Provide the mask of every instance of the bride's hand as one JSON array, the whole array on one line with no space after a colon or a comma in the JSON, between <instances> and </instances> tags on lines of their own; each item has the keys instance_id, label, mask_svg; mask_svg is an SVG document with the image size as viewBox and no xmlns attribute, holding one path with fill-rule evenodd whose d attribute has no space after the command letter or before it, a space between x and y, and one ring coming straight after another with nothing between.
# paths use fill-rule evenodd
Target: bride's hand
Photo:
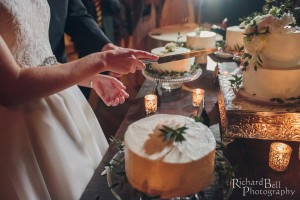
<instances>
[{"instance_id":1,"label":"bride's hand","mask_svg":"<svg viewBox=\"0 0 300 200\"><path fill-rule=\"evenodd\" d=\"M158 56L152 54L145 51L124 48L120 48L118 49L105 51L106 53L106 57L105 61L108 68L107 70L110 71L120 74L135 73L136 70L141 70L145 69L145 64L138 59L142 58L152 60L157 60Z\"/></svg>"},{"instance_id":2,"label":"bride's hand","mask_svg":"<svg viewBox=\"0 0 300 200\"><path fill-rule=\"evenodd\" d=\"M107 106L116 106L125 102L125 99L129 97L129 94L125 91L126 87L124 86L122 82L121 82L115 78L108 76L99 74L92 79L92 87L98 95L103 101Z\"/></svg>"}]
</instances>

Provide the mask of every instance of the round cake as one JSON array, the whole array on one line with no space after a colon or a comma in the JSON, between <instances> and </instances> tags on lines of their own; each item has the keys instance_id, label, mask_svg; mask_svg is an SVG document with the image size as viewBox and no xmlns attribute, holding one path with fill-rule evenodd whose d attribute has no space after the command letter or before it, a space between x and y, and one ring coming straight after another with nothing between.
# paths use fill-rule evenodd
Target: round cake
<instances>
[{"instance_id":1,"label":"round cake","mask_svg":"<svg viewBox=\"0 0 300 200\"><path fill-rule=\"evenodd\" d=\"M201 31L199 35L195 32L191 32L187 34L187 47L194 50L208 48L215 48L216 46L216 34L215 32L205 31Z\"/></svg>"},{"instance_id":2,"label":"round cake","mask_svg":"<svg viewBox=\"0 0 300 200\"><path fill-rule=\"evenodd\" d=\"M158 71L159 72L188 72L191 70L191 66L194 64L195 58L193 57L194 58L189 58L181 60L174 61L160 64L156 63L152 63L152 67L153 69ZM151 50L151 54L152 53L159 56L160 57L171 55L173 55L190 52L190 49L185 48L181 47L177 47L175 46L170 49L172 50L168 50L166 47L168 46L164 47L159 47Z\"/></svg>"},{"instance_id":3,"label":"round cake","mask_svg":"<svg viewBox=\"0 0 300 200\"><path fill-rule=\"evenodd\" d=\"M253 96L255 99L268 101L276 99L283 101L287 101L296 99L300 99L300 31L288 26L288 24L294 21L292 16L289 14L283 15L280 19L269 14L263 16L257 17L256 28L253 28L253 25L247 25L245 29L245 34L244 43L246 52L250 54L252 58L247 58L246 61L249 65L243 73L243 87L245 92ZM264 30L269 30L267 32L255 33L258 31L262 31Z\"/></svg>"},{"instance_id":4,"label":"round cake","mask_svg":"<svg viewBox=\"0 0 300 200\"><path fill-rule=\"evenodd\" d=\"M238 26L231 26L226 29L226 47L227 47L231 50L239 50L237 49L243 46L243 41L244 33L243 35L244 29L242 29Z\"/></svg>"},{"instance_id":5,"label":"round cake","mask_svg":"<svg viewBox=\"0 0 300 200\"><path fill-rule=\"evenodd\" d=\"M215 151L216 143L213 135L209 128L202 124L194 122L194 119L178 115L158 114L142 119L130 125L126 131L124 140L125 144L125 165L126 175L130 184L136 189L150 195L159 196L163 198L183 197L190 194L194 194L206 188L213 181L213 176L215 157ZM184 135L185 140L181 142L170 140L164 140L162 131L160 129L164 126L170 127L174 129L184 126L187 128Z\"/></svg>"},{"instance_id":6,"label":"round cake","mask_svg":"<svg viewBox=\"0 0 300 200\"><path fill-rule=\"evenodd\" d=\"M216 34L215 32L205 31L199 31L199 29L197 33L197 31L191 32L187 34L187 47L194 50L209 48L215 48L216 46ZM194 58L196 59L196 63L204 64L207 63L207 55L205 54Z\"/></svg>"}]
</instances>

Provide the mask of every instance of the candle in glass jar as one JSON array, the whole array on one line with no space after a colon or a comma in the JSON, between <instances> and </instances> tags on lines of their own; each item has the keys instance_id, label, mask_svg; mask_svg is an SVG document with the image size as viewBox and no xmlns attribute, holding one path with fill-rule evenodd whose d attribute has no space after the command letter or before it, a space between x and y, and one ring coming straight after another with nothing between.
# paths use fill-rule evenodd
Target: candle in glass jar
<instances>
[{"instance_id":1,"label":"candle in glass jar","mask_svg":"<svg viewBox=\"0 0 300 200\"><path fill-rule=\"evenodd\" d=\"M193 89L192 94L192 102L193 106L198 107L202 104L200 103L203 103L204 97L204 90L199 88L195 88L197 89Z\"/></svg>"},{"instance_id":2,"label":"candle in glass jar","mask_svg":"<svg viewBox=\"0 0 300 200\"><path fill-rule=\"evenodd\" d=\"M292 148L288 145L284 143L278 142L273 142L270 147L269 158L269 166L273 169L277 171L284 171L287 169L290 159L292 151Z\"/></svg>"},{"instance_id":3,"label":"candle in glass jar","mask_svg":"<svg viewBox=\"0 0 300 200\"><path fill-rule=\"evenodd\" d=\"M145 108L146 114L151 114L156 112L157 110L157 96L152 94L149 94L144 97L145 103Z\"/></svg>"}]
</instances>

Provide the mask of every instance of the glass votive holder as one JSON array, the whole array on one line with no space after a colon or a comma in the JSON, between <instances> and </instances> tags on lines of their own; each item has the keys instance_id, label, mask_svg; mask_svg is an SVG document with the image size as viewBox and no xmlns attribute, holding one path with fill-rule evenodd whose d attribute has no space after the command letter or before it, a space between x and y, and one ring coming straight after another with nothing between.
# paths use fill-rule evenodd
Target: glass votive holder
<instances>
[{"instance_id":1,"label":"glass votive holder","mask_svg":"<svg viewBox=\"0 0 300 200\"><path fill-rule=\"evenodd\" d=\"M275 142L270 145L269 159L269 167L277 171L284 171L287 169L290 159L292 151L292 148L288 145L284 143L279 142Z\"/></svg>"},{"instance_id":2,"label":"glass votive holder","mask_svg":"<svg viewBox=\"0 0 300 200\"><path fill-rule=\"evenodd\" d=\"M204 92L206 92L202 89L198 88L194 89L192 91L192 102L193 106L197 107L201 106L202 103L203 105L204 96Z\"/></svg>"},{"instance_id":3,"label":"glass votive holder","mask_svg":"<svg viewBox=\"0 0 300 200\"><path fill-rule=\"evenodd\" d=\"M157 96L153 94L149 94L144 97L145 103L145 108L146 114L149 114L156 113L157 109Z\"/></svg>"}]
</instances>

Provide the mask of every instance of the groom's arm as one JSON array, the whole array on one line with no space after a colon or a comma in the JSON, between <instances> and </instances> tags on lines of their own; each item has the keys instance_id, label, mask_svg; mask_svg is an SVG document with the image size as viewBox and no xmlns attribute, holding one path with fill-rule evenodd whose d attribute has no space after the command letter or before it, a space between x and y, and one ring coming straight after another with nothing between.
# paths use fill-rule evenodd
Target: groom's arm
<instances>
[{"instance_id":1,"label":"groom's arm","mask_svg":"<svg viewBox=\"0 0 300 200\"><path fill-rule=\"evenodd\" d=\"M81 0L69 0L68 9L68 13L66 22L65 31L68 35L70 35L72 40L75 44L78 53L80 57L87 55L91 53L101 51L102 47L111 42L105 35L91 15L88 14L86 9Z\"/></svg>"}]
</instances>

